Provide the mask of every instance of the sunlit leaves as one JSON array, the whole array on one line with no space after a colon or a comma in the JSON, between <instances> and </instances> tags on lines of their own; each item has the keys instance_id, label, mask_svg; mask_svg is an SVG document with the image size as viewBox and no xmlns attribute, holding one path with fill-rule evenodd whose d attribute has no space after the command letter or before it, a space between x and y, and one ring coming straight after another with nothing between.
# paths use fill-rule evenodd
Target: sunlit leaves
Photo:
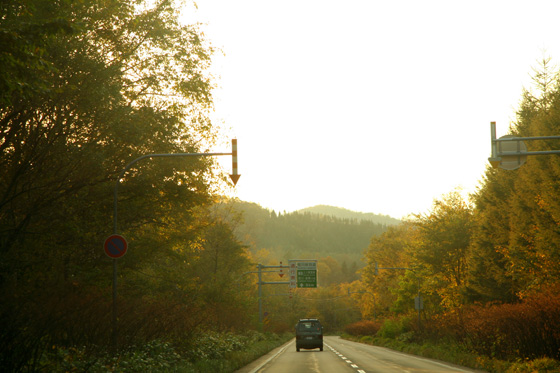
<instances>
[{"instance_id":1,"label":"sunlit leaves","mask_svg":"<svg viewBox=\"0 0 560 373\"><path fill-rule=\"evenodd\" d=\"M559 265L560 239L560 204L558 198L560 191L560 161L557 155L530 156L525 165L514 171L488 170L483 185L475 196L477 227L473 242L472 272L471 287L483 299L496 299L511 300L522 295L531 289L537 289L547 283L554 283L560 279ZM534 75L534 88L525 90L512 132L525 137L560 135L560 97L558 72L553 69L548 58L544 58ZM555 150L560 148L558 140L526 141L529 151Z\"/></svg>"},{"instance_id":2,"label":"sunlit leaves","mask_svg":"<svg viewBox=\"0 0 560 373\"><path fill-rule=\"evenodd\" d=\"M207 72L212 51L195 26L181 25L177 19L177 3L173 1L84 0L80 1L55 1L27 0L2 2L0 22L0 156L0 246L1 286L25 304L3 304L0 313L2 325L20 325L12 319L33 317L25 312L12 312L13 307L24 310L37 307L32 301L41 302L69 287L83 291L85 298L92 288L106 295L110 285L110 260L103 255L102 241L112 230L113 192L117 176L130 161L142 155L154 153L197 153L211 145L217 133L208 116L212 105L212 83ZM161 333L190 310L200 309L200 284L192 270L192 265L200 251L204 230L196 221L195 207L207 204L211 199L209 184L214 183L211 159L148 160L131 168L118 185L118 231L128 239L130 250L120 262L119 280L122 306L132 315L125 321L133 335L136 323L151 312L159 317ZM138 336L157 332L157 328L137 328ZM188 329L202 321L202 317L183 322ZM18 344L16 332L5 337L8 344ZM81 312L65 303L56 313L68 306L67 313ZM42 341L43 333L39 325L34 337ZM59 316L45 314L45 324ZM70 319L68 328L81 328Z\"/></svg>"}]
</instances>

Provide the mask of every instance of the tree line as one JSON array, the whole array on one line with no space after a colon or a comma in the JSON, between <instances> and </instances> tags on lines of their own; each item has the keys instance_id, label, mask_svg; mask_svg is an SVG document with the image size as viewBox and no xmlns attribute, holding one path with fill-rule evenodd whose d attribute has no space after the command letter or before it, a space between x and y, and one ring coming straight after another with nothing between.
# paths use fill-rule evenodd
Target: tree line
<instances>
[{"instance_id":1,"label":"tree line","mask_svg":"<svg viewBox=\"0 0 560 373\"><path fill-rule=\"evenodd\" d=\"M496 355L511 356L507 349L513 345L528 346L532 344L519 339L524 337L508 333L500 326L512 322L518 316L527 322L526 314L542 315L532 320L531 328L542 345L556 345L555 340L542 340L543 336L558 333L558 325L549 317L555 313L549 308L533 312L531 304L543 304L543 297L557 308L560 291L560 202L558 198L560 190L560 161L557 155L529 156L525 165L514 171L488 167L478 189L468 200L462 197L460 191L453 191L436 201L429 213L415 216L372 239L366 254L367 265L362 272L363 286L375 293L378 311L385 314L415 312L413 299L419 290L424 298L424 316L427 320L440 318L445 315L454 320L453 327L445 330L466 331L468 325L473 326L471 336L462 336L474 339L481 327L474 327L474 319L465 317L474 313L495 321L494 325L487 324L484 329L496 334L484 335L485 340L509 340L503 350L491 352ZM523 137L560 135L560 80L558 72L551 69L549 58L544 58L534 76L534 87L524 90L516 121L510 126L510 134ZM560 149L559 140L538 140L526 144L531 151ZM533 357L539 354L532 346L530 353L528 348L517 349L521 356ZM496 311L496 306L501 305L521 305L508 311ZM405 267L411 270L376 270L376 262L378 267ZM557 351L551 357L548 349L540 351L550 357L559 358ZM486 310L474 309L477 305Z\"/></svg>"},{"instance_id":2,"label":"tree line","mask_svg":"<svg viewBox=\"0 0 560 373\"><path fill-rule=\"evenodd\" d=\"M222 217L231 228L238 242L244 246L254 262L267 265L278 265L281 261L286 266L290 259L317 259L321 286L328 286L355 281L359 278L358 272L364 265L363 254L372 236L378 235L387 230L387 225L375 222L370 219L347 218L340 218L336 216L297 211L289 213L280 213L264 208L257 204L236 199L221 198L212 208L213 212ZM388 220L393 224L399 220L380 215L381 220ZM352 211L346 210L345 215L350 216ZM337 208L331 208L324 211L337 211ZM361 216L358 212L355 216Z\"/></svg>"},{"instance_id":3,"label":"tree line","mask_svg":"<svg viewBox=\"0 0 560 373\"><path fill-rule=\"evenodd\" d=\"M214 50L196 25L183 25L177 17L181 2L168 0L148 1L108 0L101 3L92 0L78 1L8 0L0 4L0 178L0 365L6 371L37 370L44 353L60 347L86 346L88 353L106 352L110 341L112 262L103 251L103 242L112 232L113 192L118 175L132 159L151 153L202 153L216 142L219 133L210 120L214 82L208 72ZM129 251L119 260L118 296L119 346L123 348L160 338L188 347L189 336L201 328L241 328L251 322L245 299L229 285L249 268L250 258L228 225L208 209L220 191L228 187L223 174L217 172L212 158L147 159L134 165L118 184L118 232L128 239Z\"/></svg>"},{"instance_id":4,"label":"tree line","mask_svg":"<svg viewBox=\"0 0 560 373\"><path fill-rule=\"evenodd\" d=\"M317 255L321 257L331 256L337 259L346 259L359 262L372 236L379 235L387 229L387 224L349 217L341 218L331 215L313 213L306 210L287 213L281 213L263 208L257 204L240 201L229 201L233 208L243 215L242 219L235 229L237 237L254 251L261 249L271 250L279 259L296 259L306 255Z\"/></svg>"}]
</instances>

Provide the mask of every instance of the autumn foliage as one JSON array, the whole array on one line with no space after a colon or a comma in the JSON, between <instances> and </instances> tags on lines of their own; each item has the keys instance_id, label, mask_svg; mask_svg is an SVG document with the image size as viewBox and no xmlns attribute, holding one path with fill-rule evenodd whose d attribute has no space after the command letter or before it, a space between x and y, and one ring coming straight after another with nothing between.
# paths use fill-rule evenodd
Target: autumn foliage
<instances>
[{"instance_id":1,"label":"autumn foliage","mask_svg":"<svg viewBox=\"0 0 560 373\"><path fill-rule=\"evenodd\" d=\"M363 320L350 324L345 327L345 332L353 336L374 336L379 330L381 326L379 322L368 320Z\"/></svg>"},{"instance_id":2,"label":"autumn foliage","mask_svg":"<svg viewBox=\"0 0 560 373\"><path fill-rule=\"evenodd\" d=\"M449 313L433 319L429 324L427 333L436 338L454 336L482 355L494 357L505 360L517 358L533 359L545 356L556 359L560 359L560 298L560 287L557 286L529 296L518 303L512 304L506 304L472 305L464 308L459 312Z\"/></svg>"}]
</instances>

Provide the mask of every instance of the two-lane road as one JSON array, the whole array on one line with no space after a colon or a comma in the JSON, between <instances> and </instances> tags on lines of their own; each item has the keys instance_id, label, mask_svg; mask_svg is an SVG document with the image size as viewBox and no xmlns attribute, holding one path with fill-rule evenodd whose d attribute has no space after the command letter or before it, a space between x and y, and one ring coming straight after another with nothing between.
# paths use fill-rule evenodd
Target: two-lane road
<instances>
[{"instance_id":1,"label":"two-lane road","mask_svg":"<svg viewBox=\"0 0 560 373\"><path fill-rule=\"evenodd\" d=\"M238 371L238 373L297 373L301 372L326 373L378 373L422 373L431 372L435 373L452 372L470 373L478 371L435 360L415 356L380 347L363 344L342 339L338 337L329 336L324 338L324 351L314 350L303 350L296 352L294 339L276 350Z\"/></svg>"}]
</instances>

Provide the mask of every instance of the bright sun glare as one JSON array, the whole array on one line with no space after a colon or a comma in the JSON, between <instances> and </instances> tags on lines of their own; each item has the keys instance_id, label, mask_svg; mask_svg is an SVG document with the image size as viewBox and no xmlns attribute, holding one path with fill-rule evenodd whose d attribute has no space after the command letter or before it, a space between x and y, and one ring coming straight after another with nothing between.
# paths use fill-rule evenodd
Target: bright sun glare
<instances>
[{"instance_id":1,"label":"bright sun glare","mask_svg":"<svg viewBox=\"0 0 560 373\"><path fill-rule=\"evenodd\" d=\"M560 12L560 1L473 1L469 2L425 1L386 2L366 0L339 2L322 0L242 1L215 0L198 2L198 8L186 7L185 18L188 22L200 21L207 38L225 53L216 55L213 71L219 78L215 97L215 121L224 123L224 138L237 137L239 142L239 171L242 175L234 193L239 198L278 211L290 211L318 204L324 204L399 217L429 210L435 200L461 186L466 193L476 190L485 171L490 149L489 122L497 121L499 135L504 134L513 120L524 87L530 88L532 70L545 55L557 60L560 52L556 38L560 31L556 17ZM224 169L229 172L229 165L224 161Z\"/></svg>"}]
</instances>

